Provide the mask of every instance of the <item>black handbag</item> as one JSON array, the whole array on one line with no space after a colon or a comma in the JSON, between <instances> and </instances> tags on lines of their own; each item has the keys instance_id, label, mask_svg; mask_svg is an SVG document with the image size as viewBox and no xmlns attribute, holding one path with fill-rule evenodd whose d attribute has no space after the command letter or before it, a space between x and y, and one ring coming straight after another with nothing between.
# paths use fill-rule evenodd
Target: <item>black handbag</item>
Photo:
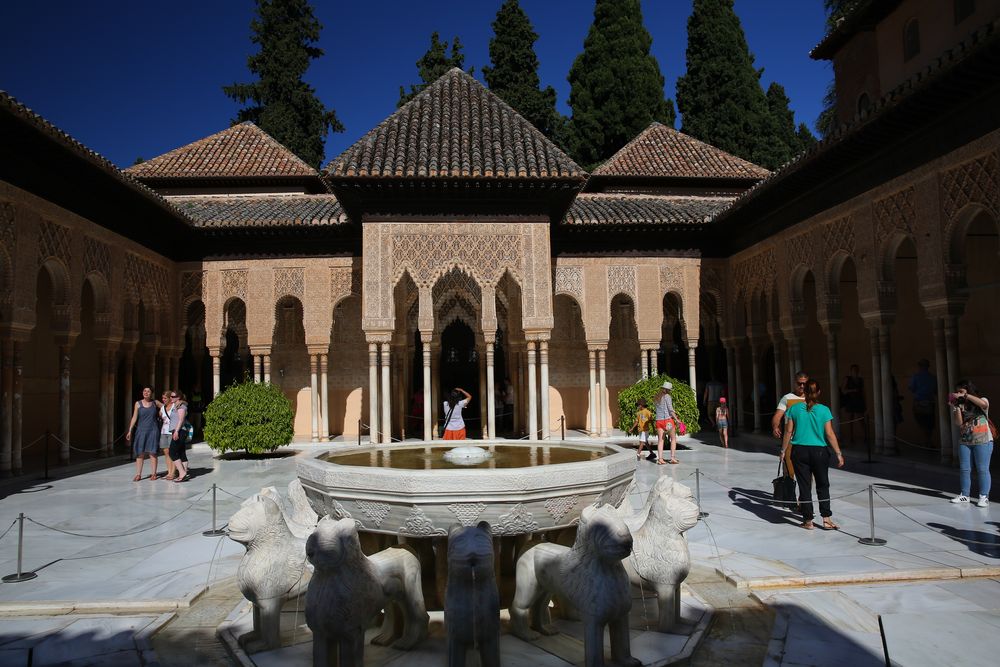
<instances>
[{"instance_id":1,"label":"black handbag","mask_svg":"<svg viewBox=\"0 0 1000 667\"><path fill-rule=\"evenodd\" d=\"M784 468L784 462L783 457L780 457L778 470L779 476L772 480L773 488L773 499L782 507L791 509L793 501L796 501L796 484L794 478L788 475Z\"/></svg>"}]
</instances>

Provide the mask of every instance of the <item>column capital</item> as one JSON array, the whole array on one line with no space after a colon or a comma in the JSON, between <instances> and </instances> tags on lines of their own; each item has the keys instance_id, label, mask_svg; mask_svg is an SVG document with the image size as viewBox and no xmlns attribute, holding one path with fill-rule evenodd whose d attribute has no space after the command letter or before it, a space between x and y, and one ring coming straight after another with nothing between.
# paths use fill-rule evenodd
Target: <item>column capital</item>
<instances>
[{"instance_id":1,"label":"column capital","mask_svg":"<svg viewBox=\"0 0 1000 667\"><path fill-rule=\"evenodd\" d=\"M365 332L365 339L369 344L382 343L391 343L393 334L393 331L371 331Z\"/></svg>"}]
</instances>

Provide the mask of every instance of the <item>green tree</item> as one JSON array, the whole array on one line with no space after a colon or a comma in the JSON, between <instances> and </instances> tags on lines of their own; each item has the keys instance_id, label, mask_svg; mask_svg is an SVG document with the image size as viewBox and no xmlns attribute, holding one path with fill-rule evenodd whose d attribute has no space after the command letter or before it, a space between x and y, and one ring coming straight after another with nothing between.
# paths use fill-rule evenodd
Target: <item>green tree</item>
<instances>
[{"instance_id":1,"label":"green tree","mask_svg":"<svg viewBox=\"0 0 1000 667\"><path fill-rule=\"evenodd\" d=\"M448 42L440 40L439 33L435 31L431 36L431 43L429 49L416 63L421 83L411 86L408 93L400 85L400 97L397 103L397 108L401 107L425 88L453 68L463 68L464 62L464 56L461 43L457 35L452 42L450 52ZM469 75L474 71L469 69Z\"/></svg>"},{"instance_id":2,"label":"green tree","mask_svg":"<svg viewBox=\"0 0 1000 667\"><path fill-rule=\"evenodd\" d=\"M608 158L655 120L672 127L675 119L673 103L664 97L664 78L655 57L650 53L652 38L643 23L639 0L596 0L593 23L585 40L583 50L576 58L568 76L571 87L569 102L572 112L564 142L577 161L589 167Z\"/></svg>"},{"instance_id":3,"label":"green tree","mask_svg":"<svg viewBox=\"0 0 1000 667\"><path fill-rule=\"evenodd\" d=\"M687 71L677 81L677 103L682 116L684 132L733 154L772 169L787 160L784 144L777 135L777 123L769 111L766 96L760 85L761 72L754 67L754 58L749 49L740 21L733 8L733 0L694 0L692 13L688 20Z\"/></svg>"},{"instance_id":4,"label":"green tree","mask_svg":"<svg viewBox=\"0 0 1000 667\"><path fill-rule=\"evenodd\" d=\"M483 67L481 71L489 88L548 137L552 137L561 125L561 117L556 110L556 92L551 86L541 89L538 73L539 62L533 46L538 38L527 15L520 6L518 0L505 0L492 24L494 35L489 44L489 51L492 67Z\"/></svg>"},{"instance_id":5,"label":"green tree","mask_svg":"<svg viewBox=\"0 0 1000 667\"><path fill-rule=\"evenodd\" d=\"M256 16L251 22L252 42L261 48L258 52L248 57L248 68L258 79L251 83L239 83L222 87L225 94L240 103L249 105L239 111L233 123L252 121L310 165L319 167L324 156L324 138L329 131L341 132L345 129L332 109L326 109L313 88L302 79L312 60L324 55L322 49L315 46L322 28L307 0L257 0Z\"/></svg>"},{"instance_id":6,"label":"green tree","mask_svg":"<svg viewBox=\"0 0 1000 667\"><path fill-rule=\"evenodd\" d=\"M775 125L778 139L789 149L784 161L788 160L803 152L817 141L805 124L801 123L796 127L793 112L790 107L790 101L783 86L773 81L767 91L766 96L768 107Z\"/></svg>"}]
</instances>

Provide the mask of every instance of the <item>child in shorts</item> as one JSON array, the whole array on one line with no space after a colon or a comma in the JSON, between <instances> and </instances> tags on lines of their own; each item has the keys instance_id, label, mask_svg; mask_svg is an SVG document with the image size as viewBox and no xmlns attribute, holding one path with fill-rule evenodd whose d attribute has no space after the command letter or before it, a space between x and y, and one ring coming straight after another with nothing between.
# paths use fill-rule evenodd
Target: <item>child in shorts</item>
<instances>
[{"instance_id":1,"label":"child in shorts","mask_svg":"<svg viewBox=\"0 0 1000 667\"><path fill-rule=\"evenodd\" d=\"M648 425L652 419L653 415L647 406L646 399L639 399L637 404L638 408L635 422L633 426L633 430L638 432L639 438L639 446L636 455L639 460L643 449L648 443ZM651 460L655 459L655 454L651 448L648 456Z\"/></svg>"},{"instance_id":2,"label":"child in shorts","mask_svg":"<svg viewBox=\"0 0 1000 667\"><path fill-rule=\"evenodd\" d=\"M716 409L715 414L716 425L724 448L728 448L728 423L729 419L728 410L727 399L723 397L719 399L719 405Z\"/></svg>"}]
</instances>

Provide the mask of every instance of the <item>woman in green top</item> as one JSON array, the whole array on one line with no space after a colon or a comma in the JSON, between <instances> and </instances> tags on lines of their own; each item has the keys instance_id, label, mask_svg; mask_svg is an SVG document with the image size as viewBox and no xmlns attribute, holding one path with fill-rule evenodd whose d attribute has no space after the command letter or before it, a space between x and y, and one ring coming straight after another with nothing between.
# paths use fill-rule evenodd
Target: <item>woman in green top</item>
<instances>
[{"instance_id":1,"label":"woman in green top","mask_svg":"<svg viewBox=\"0 0 1000 667\"><path fill-rule=\"evenodd\" d=\"M818 402L821 392L815 379L806 383L805 402L796 404L788 409L786 415L787 425L784 435L781 453L783 457L790 445L799 491L799 506L803 516L803 528L813 530L813 507L811 487L814 477L824 529L835 530L840 527L833 521L830 506L829 475L830 453L827 442L837 456L837 467L843 467L844 459L836 435L833 430L831 410Z\"/></svg>"}]
</instances>

